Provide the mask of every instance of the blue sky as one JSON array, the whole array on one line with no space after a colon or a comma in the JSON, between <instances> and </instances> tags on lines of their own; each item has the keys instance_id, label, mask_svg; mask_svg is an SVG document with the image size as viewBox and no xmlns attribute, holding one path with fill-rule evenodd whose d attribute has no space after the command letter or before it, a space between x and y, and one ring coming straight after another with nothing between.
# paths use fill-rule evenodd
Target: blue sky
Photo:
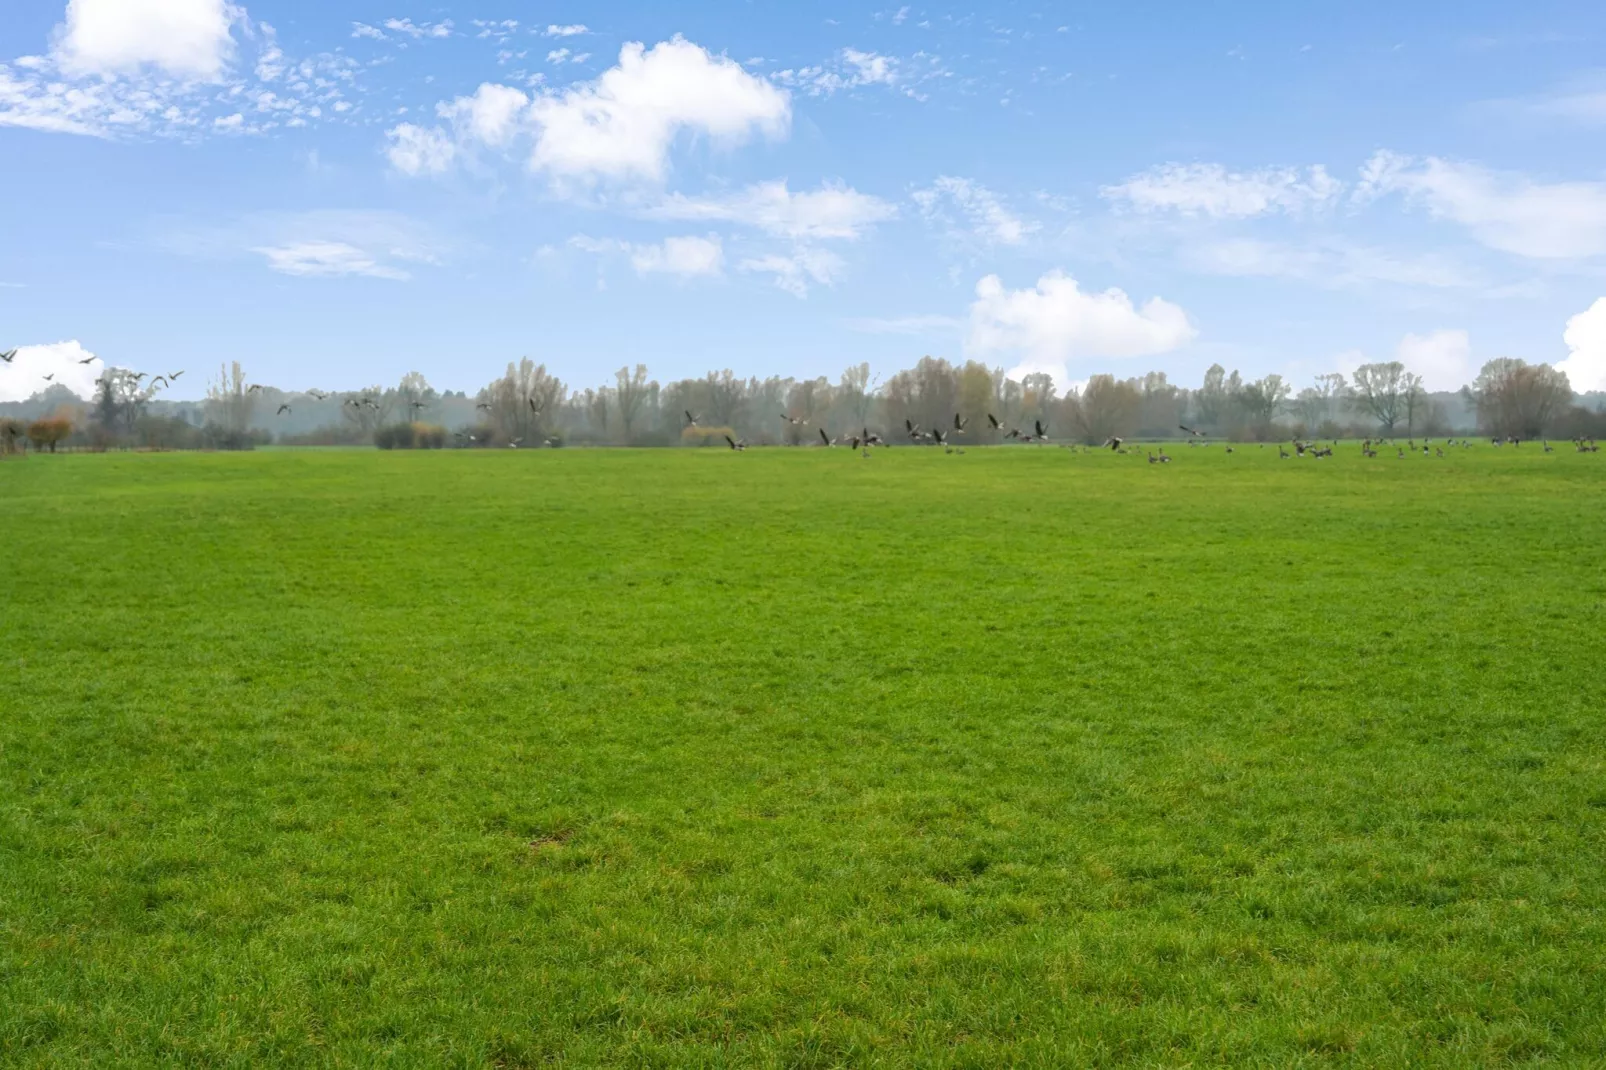
<instances>
[{"instance_id":1,"label":"blue sky","mask_svg":"<svg viewBox=\"0 0 1606 1070\"><path fill-rule=\"evenodd\" d=\"M32 392L51 371L76 384L79 354L146 370L194 369L176 396L198 393L220 360L240 359L253 379L287 387L364 387L419 369L439 388L473 390L526 354L582 387L641 360L662 380L728 367L742 374L832 375L862 359L887 372L928 353L1078 378L1161 369L1192 385L1211 362L1306 384L1315 374L1400 355L1437 388L1455 388L1495 355L1564 363L1578 390L1606 388L1606 8L1584 3L1119 5L577 4L304 0L14 0L0 9L0 157L8 163L0 213L0 348L29 347L0 373L0 400Z\"/></svg>"}]
</instances>

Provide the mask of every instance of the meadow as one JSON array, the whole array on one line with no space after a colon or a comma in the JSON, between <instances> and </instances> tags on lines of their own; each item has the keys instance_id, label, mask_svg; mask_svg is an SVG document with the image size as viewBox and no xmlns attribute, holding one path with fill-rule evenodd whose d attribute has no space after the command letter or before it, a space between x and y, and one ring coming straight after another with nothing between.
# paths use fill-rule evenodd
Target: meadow
<instances>
[{"instance_id":1,"label":"meadow","mask_svg":"<svg viewBox=\"0 0 1606 1070\"><path fill-rule=\"evenodd\" d=\"M35 457L0 464L0 1055L6 1066L1462 1066L1606 1064L1606 566L1606 470L1597 456L1484 445L1443 457L1278 461L1276 447L1178 449L1175 464L1060 449L771 450L337 451Z\"/></svg>"}]
</instances>

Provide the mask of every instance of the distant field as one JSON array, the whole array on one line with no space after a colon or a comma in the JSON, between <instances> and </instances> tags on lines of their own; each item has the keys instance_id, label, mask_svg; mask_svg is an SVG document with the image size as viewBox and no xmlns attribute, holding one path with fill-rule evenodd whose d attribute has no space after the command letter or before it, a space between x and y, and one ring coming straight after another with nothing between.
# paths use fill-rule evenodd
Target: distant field
<instances>
[{"instance_id":1,"label":"distant field","mask_svg":"<svg viewBox=\"0 0 1606 1070\"><path fill-rule=\"evenodd\" d=\"M39 457L0 463L0 1057L5 1065L786 1066L1439 1066L1606 1063L1606 459L1481 446L1442 458L1278 460L1277 448L1181 449L1174 465L1059 449L828 451L287 452Z\"/></svg>"}]
</instances>

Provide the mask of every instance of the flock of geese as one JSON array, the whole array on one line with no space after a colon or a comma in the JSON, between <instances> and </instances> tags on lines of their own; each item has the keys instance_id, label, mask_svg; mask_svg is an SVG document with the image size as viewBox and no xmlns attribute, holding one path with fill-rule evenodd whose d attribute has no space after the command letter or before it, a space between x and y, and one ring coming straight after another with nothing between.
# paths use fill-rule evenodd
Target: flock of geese
<instances>
[{"instance_id":1,"label":"flock of geese","mask_svg":"<svg viewBox=\"0 0 1606 1070\"><path fill-rule=\"evenodd\" d=\"M948 454L964 454L964 448L950 442L950 436L967 434L971 420L956 412L951 428L924 429L913 420L905 420L906 436L912 443L942 446ZM1361 450L1364 457L1377 458L1379 446L1394 446L1400 459L1410 454L1445 456L1445 447L1470 449L1470 441L1447 438L1436 448L1430 439L1423 439L1420 451L1414 438L1404 448L1389 440L1365 440ZM846 444L867 458L871 447L888 447L892 444L866 426L857 433L849 432L834 439L822 428L816 429L822 446L829 447ZM1048 430L1040 420L1034 420L1031 432L1012 427L1008 428L991 413L986 413L990 428L1009 441L1046 443L1050 441ZM1339 441L1324 446L1312 441L1294 440L1294 454L1278 443L1279 459L1306 458L1319 460L1334 457ZM1190 447L1209 446L1205 432L1179 424L1179 430L1188 436L1187 443ZM1111 435L1098 450L1108 450L1124 455L1128 453L1125 439ZM1594 439L1580 437L1571 441L1578 453L1597 453L1599 448ZM1147 451L1147 462L1152 465L1170 464L1174 458L1158 446L1158 452ZM743 452L749 447L746 442L727 433L723 436L731 451ZM1519 447L1523 441L1515 437L1491 438L1491 445ZM792 426L808 427L811 421L782 412L781 418ZM687 427L700 427L699 418L689 410L684 413ZM1545 454L1556 451L1546 439L1541 445ZM1062 448L1089 452L1090 447L1067 445ZM1233 454L1236 447L1226 444L1225 453Z\"/></svg>"}]
</instances>

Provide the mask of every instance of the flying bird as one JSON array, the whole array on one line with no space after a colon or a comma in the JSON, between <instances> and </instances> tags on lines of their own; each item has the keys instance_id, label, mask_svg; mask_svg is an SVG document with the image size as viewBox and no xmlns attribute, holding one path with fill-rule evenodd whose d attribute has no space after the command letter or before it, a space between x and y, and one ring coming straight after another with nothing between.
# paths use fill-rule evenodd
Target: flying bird
<instances>
[{"instance_id":1,"label":"flying bird","mask_svg":"<svg viewBox=\"0 0 1606 1070\"><path fill-rule=\"evenodd\" d=\"M476 410L489 411L492 405L483 402L476 405Z\"/></svg>"},{"instance_id":2,"label":"flying bird","mask_svg":"<svg viewBox=\"0 0 1606 1070\"><path fill-rule=\"evenodd\" d=\"M957 432L964 432L968 426L969 420L961 418L960 414L956 413L954 419L954 426L953 430Z\"/></svg>"},{"instance_id":3,"label":"flying bird","mask_svg":"<svg viewBox=\"0 0 1606 1070\"><path fill-rule=\"evenodd\" d=\"M91 356L77 362L80 365L87 365L92 363L98 358Z\"/></svg>"},{"instance_id":4,"label":"flying bird","mask_svg":"<svg viewBox=\"0 0 1606 1070\"><path fill-rule=\"evenodd\" d=\"M259 384L253 384L248 387L247 392L250 393L258 393L264 388Z\"/></svg>"},{"instance_id":5,"label":"flying bird","mask_svg":"<svg viewBox=\"0 0 1606 1070\"><path fill-rule=\"evenodd\" d=\"M311 390L307 393L316 400L321 402L321 401L326 399L328 395L318 390Z\"/></svg>"},{"instance_id":6,"label":"flying bird","mask_svg":"<svg viewBox=\"0 0 1606 1070\"><path fill-rule=\"evenodd\" d=\"M1186 433L1198 438L1205 437L1203 433L1199 431L1190 428L1185 425L1179 425L1179 429Z\"/></svg>"},{"instance_id":7,"label":"flying bird","mask_svg":"<svg viewBox=\"0 0 1606 1070\"><path fill-rule=\"evenodd\" d=\"M1046 429L1039 419L1034 424L1036 432L1036 437L1040 440L1046 441L1048 437Z\"/></svg>"},{"instance_id":8,"label":"flying bird","mask_svg":"<svg viewBox=\"0 0 1606 1070\"><path fill-rule=\"evenodd\" d=\"M168 380L164 377L159 375L151 381L151 386L154 390L159 382L162 386L168 385Z\"/></svg>"},{"instance_id":9,"label":"flying bird","mask_svg":"<svg viewBox=\"0 0 1606 1070\"><path fill-rule=\"evenodd\" d=\"M0 352L0 360L7 364L12 363L18 351L15 348L4 352Z\"/></svg>"},{"instance_id":10,"label":"flying bird","mask_svg":"<svg viewBox=\"0 0 1606 1070\"><path fill-rule=\"evenodd\" d=\"M736 451L744 451L746 447L745 442L739 442L735 440L728 435L723 436L728 443L731 450Z\"/></svg>"},{"instance_id":11,"label":"flying bird","mask_svg":"<svg viewBox=\"0 0 1606 1070\"><path fill-rule=\"evenodd\" d=\"M538 406L534 398L528 398L528 403L532 413L539 414L541 410Z\"/></svg>"},{"instance_id":12,"label":"flying bird","mask_svg":"<svg viewBox=\"0 0 1606 1070\"><path fill-rule=\"evenodd\" d=\"M934 429L930 434L935 444L941 446L946 446L945 432L940 430Z\"/></svg>"},{"instance_id":13,"label":"flying bird","mask_svg":"<svg viewBox=\"0 0 1606 1070\"><path fill-rule=\"evenodd\" d=\"M427 403L420 401L414 401L409 406L415 411L423 409L427 407Z\"/></svg>"},{"instance_id":14,"label":"flying bird","mask_svg":"<svg viewBox=\"0 0 1606 1070\"><path fill-rule=\"evenodd\" d=\"M1123 438L1113 436L1104 444L1113 451L1119 450L1123 443Z\"/></svg>"},{"instance_id":15,"label":"flying bird","mask_svg":"<svg viewBox=\"0 0 1606 1070\"><path fill-rule=\"evenodd\" d=\"M793 417L783 411L781 415L783 419L790 424L796 426L808 426L810 422L806 419L798 418Z\"/></svg>"},{"instance_id":16,"label":"flying bird","mask_svg":"<svg viewBox=\"0 0 1606 1070\"><path fill-rule=\"evenodd\" d=\"M45 382L52 382L55 378L54 374L50 374L43 377Z\"/></svg>"},{"instance_id":17,"label":"flying bird","mask_svg":"<svg viewBox=\"0 0 1606 1070\"><path fill-rule=\"evenodd\" d=\"M996 431L1002 430L1002 425L994 415L988 412L987 418L993 430Z\"/></svg>"},{"instance_id":18,"label":"flying bird","mask_svg":"<svg viewBox=\"0 0 1606 1070\"><path fill-rule=\"evenodd\" d=\"M688 427L698 427L698 419L689 410L685 410L684 413Z\"/></svg>"},{"instance_id":19,"label":"flying bird","mask_svg":"<svg viewBox=\"0 0 1606 1070\"><path fill-rule=\"evenodd\" d=\"M290 404L288 404L281 404L278 409L276 415L284 415L292 412Z\"/></svg>"},{"instance_id":20,"label":"flying bird","mask_svg":"<svg viewBox=\"0 0 1606 1070\"><path fill-rule=\"evenodd\" d=\"M824 428L819 428L818 432L822 441L825 446L830 447L832 443Z\"/></svg>"},{"instance_id":21,"label":"flying bird","mask_svg":"<svg viewBox=\"0 0 1606 1070\"><path fill-rule=\"evenodd\" d=\"M170 373L168 376L169 381L175 381L185 373L181 370L180 372Z\"/></svg>"}]
</instances>

